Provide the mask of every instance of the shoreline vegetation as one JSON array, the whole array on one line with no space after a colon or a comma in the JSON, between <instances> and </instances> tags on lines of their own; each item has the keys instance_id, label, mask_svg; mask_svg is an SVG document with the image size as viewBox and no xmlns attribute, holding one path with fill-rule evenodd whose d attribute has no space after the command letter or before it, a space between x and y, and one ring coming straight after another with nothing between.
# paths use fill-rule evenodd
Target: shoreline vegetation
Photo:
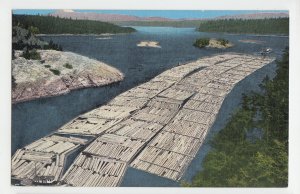
<instances>
[{"instance_id":1,"label":"shoreline vegetation","mask_svg":"<svg viewBox=\"0 0 300 194\"><path fill-rule=\"evenodd\" d=\"M282 35L288 35L289 33L289 18L272 18L270 19L246 19L248 20L240 19L231 19L215 20L211 20L200 23L200 24L197 30L201 32L220 32L224 33L245 34L256 34L265 35L270 34L275 35L273 34Z\"/></svg>"},{"instance_id":2,"label":"shoreline vegetation","mask_svg":"<svg viewBox=\"0 0 300 194\"><path fill-rule=\"evenodd\" d=\"M46 36L51 36L49 37L56 36L89 36L104 37L110 36L121 35L125 35L129 33L121 33L115 34L111 33L95 34L91 33L93 34L84 34L86 33L80 34L74 34L68 33L64 33L62 34L36 34L37 37Z\"/></svg>"},{"instance_id":3,"label":"shoreline vegetation","mask_svg":"<svg viewBox=\"0 0 300 194\"><path fill-rule=\"evenodd\" d=\"M236 110L227 124L219 133L214 136L210 143L212 149L204 159L203 164L203 169L195 175L191 183L187 182L182 182L182 186L193 187L286 187L288 183L288 90L289 53L288 48L284 51L281 61L277 61L277 75L271 81L267 76L261 84L262 93L252 93L248 95L244 95L240 108Z\"/></svg>"},{"instance_id":4,"label":"shoreline vegetation","mask_svg":"<svg viewBox=\"0 0 300 194\"><path fill-rule=\"evenodd\" d=\"M181 21L117 21L113 22L114 24L128 26L147 26L166 27L170 27L181 28L185 28L189 27L191 28L198 27L202 22L203 24L204 20L185 20Z\"/></svg>"},{"instance_id":5,"label":"shoreline vegetation","mask_svg":"<svg viewBox=\"0 0 300 194\"><path fill-rule=\"evenodd\" d=\"M200 38L196 40L193 45L194 46L198 48L213 48L224 49L229 48L233 46L233 44L227 40L222 38L217 39L211 38Z\"/></svg>"},{"instance_id":6,"label":"shoreline vegetation","mask_svg":"<svg viewBox=\"0 0 300 194\"><path fill-rule=\"evenodd\" d=\"M133 26L146 26L167 27L184 28L188 27L197 29L197 31L204 32L216 32L232 34L237 34L260 35L284 35L289 36L289 18L287 17L285 18L276 18L254 19L224 19L202 20L195 20L173 21L143 21L113 22L118 25Z\"/></svg>"},{"instance_id":7,"label":"shoreline vegetation","mask_svg":"<svg viewBox=\"0 0 300 194\"><path fill-rule=\"evenodd\" d=\"M31 31L34 31L34 34L105 34L109 33L112 34L127 33L131 33L137 31L133 28L129 27L122 27L111 23L98 21L88 20L82 20L62 18L51 16L29 15L13 15L13 26L20 26L26 29L31 29Z\"/></svg>"}]
</instances>

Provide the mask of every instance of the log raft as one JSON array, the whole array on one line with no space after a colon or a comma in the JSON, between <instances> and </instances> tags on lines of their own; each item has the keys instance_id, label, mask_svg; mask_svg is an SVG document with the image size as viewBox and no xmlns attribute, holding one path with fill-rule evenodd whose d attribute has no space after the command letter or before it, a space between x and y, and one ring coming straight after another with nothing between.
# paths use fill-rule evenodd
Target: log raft
<instances>
[{"instance_id":1,"label":"log raft","mask_svg":"<svg viewBox=\"0 0 300 194\"><path fill-rule=\"evenodd\" d=\"M80 138L71 136L67 137L61 136L58 134L51 134L28 145L21 149L18 149L12 158L12 164L11 168L12 172L12 179L19 180L29 180L29 184L55 184L59 182L63 171L67 156L78 149L80 147L88 143L88 140L84 138Z\"/></svg>"},{"instance_id":2,"label":"log raft","mask_svg":"<svg viewBox=\"0 0 300 194\"><path fill-rule=\"evenodd\" d=\"M37 174L42 176L53 175L56 182L70 186L85 186L89 187L102 186L112 187L120 185L125 172L128 166L177 181L181 179L186 169L195 156L205 139L206 135L214 122L224 100L227 95L237 83L258 69L272 62L274 58L256 56L232 53L227 53L210 57L206 57L199 60L175 67L160 74L148 82L135 87L117 96L105 105L79 116L60 128L53 134L32 143L17 151L12 158L12 176L18 179L34 179ZM84 148L64 174L61 174L64 168L65 159L67 154L84 145ZM91 141L85 140L87 136L91 137Z\"/></svg>"}]
</instances>

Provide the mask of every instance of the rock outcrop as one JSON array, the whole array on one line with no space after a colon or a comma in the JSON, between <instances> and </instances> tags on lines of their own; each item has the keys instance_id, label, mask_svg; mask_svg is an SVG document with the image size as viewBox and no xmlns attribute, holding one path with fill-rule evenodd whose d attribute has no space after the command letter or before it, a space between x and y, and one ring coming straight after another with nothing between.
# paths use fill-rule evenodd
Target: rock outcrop
<instances>
[{"instance_id":1,"label":"rock outcrop","mask_svg":"<svg viewBox=\"0 0 300 194\"><path fill-rule=\"evenodd\" d=\"M14 60L12 60L12 74L13 78L12 99L13 103L30 100L42 97L54 96L70 92L71 90L88 87L102 86L121 81L124 77L120 71L104 63L74 53L51 50L40 50L36 51L40 54L42 60L28 60L22 57L22 51L16 51Z\"/></svg>"}]
</instances>

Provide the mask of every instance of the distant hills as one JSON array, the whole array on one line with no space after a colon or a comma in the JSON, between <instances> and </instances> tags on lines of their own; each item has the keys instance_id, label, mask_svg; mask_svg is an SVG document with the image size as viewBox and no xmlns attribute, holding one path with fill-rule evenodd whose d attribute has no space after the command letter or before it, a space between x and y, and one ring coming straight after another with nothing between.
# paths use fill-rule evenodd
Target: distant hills
<instances>
[{"instance_id":1,"label":"distant hills","mask_svg":"<svg viewBox=\"0 0 300 194\"><path fill-rule=\"evenodd\" d=\"M255 19L276 18L285 18L289 17L288 13L278 13L280 12L272 13L273 12L267 13L243 14L237 15L230 15L222 16L210 19L206 18L201 19L199 18L190 18L174 19L162 17L140 17L131 15L115 14L96 13L88 12L78 12L71 10L57 10L57 11L49 15L53 16L57 16L63 18L79 19L88 20L102 21L109 22L117 22L115 23L124 22L154 22L152 21L161 22L183 21L209 20L220 19Z\"/></svg>"},{"instance_id":2,"label":"distant hills","mask_svg":"<svg viewBox=\"0 0 300 194\"><path fill-rule=\"evenodd\" d=\"M269 12L271 13L263 13L247 14L234 15L224 16L217 17L214 19L263 19L280 18L287 18L289 17L288 13L273 13Z\"/></svg>"},{"instance_id":3,"label":"distant hills","mask_svg":"<svg viewBox=\"0 0 300 194\"><path fill-rule=\"evenodd\" d=\"M172 21L173 19L166 18L160 17L141 17L129 15L115 14L91 13L93 12L76 12L72 10L59 10L49 15L53 16L57 16L63 18L80 19L101 21L110 22L129 21Z\"/></svg>"}]
</instances>

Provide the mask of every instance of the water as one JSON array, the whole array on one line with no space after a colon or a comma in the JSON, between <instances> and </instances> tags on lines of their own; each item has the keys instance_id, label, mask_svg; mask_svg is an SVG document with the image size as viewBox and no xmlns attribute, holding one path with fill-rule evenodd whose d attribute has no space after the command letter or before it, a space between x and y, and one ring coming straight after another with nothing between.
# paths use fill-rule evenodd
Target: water
<instances>
[{"instance_id":1,"label":"water","mask_svg":"<svg viewBox=\"0 0 300 194\"><path fill-rule=\"evenodd\" d=\"M236 52L253 54L258 52L263 48L270 47L274 50L273 55L278 55L288 44L288 37L264 36L236 35L213 33L206 33L198 32L193 28L150 27L134 27L138 31L132 34L111 36L111 39L98 39L94 36L49 36L43 37L44 41L52 39L54 42L62 45L65 51L70 51L102 61L115 67L124 73L125 79L121 83L99 88L90 88L73 91L68 94L60 96L41 99L16 104L12 106L12 154L18 149L52 132L73 118L79 115L105 103L120 93L142 83L147 81L165 70L173 67L179 64L198 59L198 58L224 52L224 50L214 49L199 49L192 46L193 42L200 37L223 38L227 39L232 42L235 46L226 50L226 52ZM179 184L168 180L160 179L146 173L137 175L140 171L129 169L124 178L124 182L123 186L132 186L136 179L126 178L127 177L152 177L152 185L156 185L155 182L160 186L175 186ZM161 48L140 48L135 45L144 40L159 41ZM252 44L238 42L242 39L252 39L263 41L263 44ZM195 159L191 164L192 171L199 169L199 161ZM193 172L186 174L185 178L189 181L192 176ZM216 122L221 119L227 117L219 116ZM228 109L232 110L233 104L230 104ZM196 167L193 167L193 163L197 163ZM207 147L203 146L201 152ZM140 186L141 182L136 184ZM265 72L269 72L268 68ZM137 180L145 180L140 178Z\"/></svg>"}]
</instances>

